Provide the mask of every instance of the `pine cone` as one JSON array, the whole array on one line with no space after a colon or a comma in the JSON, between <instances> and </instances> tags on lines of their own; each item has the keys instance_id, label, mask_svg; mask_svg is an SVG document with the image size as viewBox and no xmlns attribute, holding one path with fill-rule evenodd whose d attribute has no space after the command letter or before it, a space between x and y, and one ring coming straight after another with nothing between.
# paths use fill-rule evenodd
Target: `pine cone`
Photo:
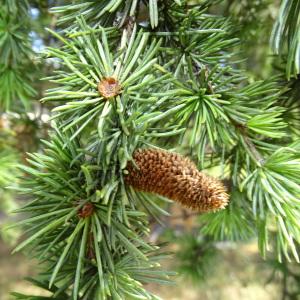
<instances>
[{"instance_id":1,"label":"pine cone","mask_svg":"<svg viewBox=\"0 0 300 300\"><path fill-rule=\"evenodd\" d=\"M229 197L224 186L220 181L205 174L199 171L196 166L191 160L176 153L161 150L151 149L137 149L133 156L135 162L138 167L137 169L131 161L127 166L128 173L125 177L125 182L134 188L141 191L159 194L180 203L184 206L200 212L213 211L224 208L228 203Z\"/></svg>"}]
</instances>

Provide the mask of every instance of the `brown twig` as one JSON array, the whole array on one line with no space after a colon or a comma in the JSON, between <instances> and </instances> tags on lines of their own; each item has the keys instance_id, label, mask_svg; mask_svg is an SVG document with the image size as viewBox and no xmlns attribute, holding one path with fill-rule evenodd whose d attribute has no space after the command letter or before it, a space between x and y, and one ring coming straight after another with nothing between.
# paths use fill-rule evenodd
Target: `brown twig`
<instances>
[{"instance_id":1,"label":"brown twig","mask_svg":"<svg viewBox=\"0 0 300 300\"><path fill-rule=\"evenodd\" d=\"M262 165L264 163L265 159L257 149L255 145L250 138L248 134L246 125L237 123L236 121L231 118L229 118L234 127L236 128L241 135L245 143L248 147L248 149L252 156L256 161L259 165Z\"/></svg>"}]
</instances>

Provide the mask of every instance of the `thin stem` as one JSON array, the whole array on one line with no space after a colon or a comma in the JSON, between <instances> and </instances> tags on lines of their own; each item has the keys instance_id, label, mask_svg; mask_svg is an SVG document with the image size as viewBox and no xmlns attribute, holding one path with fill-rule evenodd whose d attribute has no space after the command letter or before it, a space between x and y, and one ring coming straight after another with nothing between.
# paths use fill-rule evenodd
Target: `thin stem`
<instances>
[{"instance_id":1,"label":"thin stem","mask_svg":"<svg viewBox=\"0 0 300 300\"><path fill-rule=\"evenodd\" d=\"M284 273L283 282L282 296L282 300L285 300L287 295L287 272L285 269Z\"/></svg>"},{"instance_id":2,"label":"thin stem","mask_svg":"<svg viewBox=\"0 0 300 300\"><path fill-rule=\"evenodd\" d=\"M253 156L259 164L260 165L262 165L263 164L265 160L264 158L257 149L255 145L249 137L250 136L244 135L243 134L243 138L248 147L251 152Z\"/></svg>"},{"instance_id":3,"label":"thin stem","mask_svg":"<svg viewBox=\"0 0 300 300\"><path fill-rule=\"evenodd\" d=\"M229 119L233 125L238 131L241 135L244 142L248 147L248 149L251 154L251 156L259 166L263 165L265 159L257 149L255 145L252 141L247 133L247 127L244 125L237 123L236 121L229 117Z\"/></svg>"}]
</instances>

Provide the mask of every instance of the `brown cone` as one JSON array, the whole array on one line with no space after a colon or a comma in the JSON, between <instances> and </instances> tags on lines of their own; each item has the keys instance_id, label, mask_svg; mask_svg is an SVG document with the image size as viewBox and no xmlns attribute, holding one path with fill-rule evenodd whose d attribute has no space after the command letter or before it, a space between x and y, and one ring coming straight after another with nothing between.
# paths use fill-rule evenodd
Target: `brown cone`
<instances>
[{"instance_id":1,"label":"brown cone","mask_svg":"<svg viewBox=\"0 0 300 300\"><path fill-rule=\"evenodd\" d=\"M200 212L213 211L224 208L228 203L229 197L224 186L220 181L209 176L199 171L196 166L191 160L176 153L161 150L151 149L138 149L133 156L135 162L138 167L137 169L131 161L127 166L128 173L125 177L126 183L138 190L146 192L155 193L181 203L184 206Z\"/></svg>"}]
</instances>

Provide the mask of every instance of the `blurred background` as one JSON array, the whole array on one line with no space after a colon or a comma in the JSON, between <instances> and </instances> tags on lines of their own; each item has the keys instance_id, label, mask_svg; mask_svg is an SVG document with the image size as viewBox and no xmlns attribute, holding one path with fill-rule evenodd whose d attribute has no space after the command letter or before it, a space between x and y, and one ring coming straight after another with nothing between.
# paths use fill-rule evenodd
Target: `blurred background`
<instances>
[{"instance_id":1,"label":"blurred background","mask_svg":"<svg viewBox=\"0 0 300 300\"><path fill-rule=\"evenodd\" d=\"M177 278L175 286L161 286L153 285L147 287L165 300L219 300L224 299L241 300L266 300L299 299L298 296L291 296L299 287L299 268L295 269L294 278L284 266L277 266L275 261L266 262L261 259L256 246L256 241L244 243L220 243L216 245L216 248L210 249L210 253L205 253L206 250L196 245L194 250L186 249L185 242L182 249L188 252L178 252L187 257L182 261L175 257L167 262L168 266L172 269L182 263L181 268L186 270L181 276ZM11 249L2 241L0 245L0 286L1 300L9 300L9 291L15 291L27 294L42 295L46 295L44 291L34 288L28 282L24 281L24 277L31 276L37 273L37 266L34 261L28 261L28 258L20 254L11 255ZM179 247L175 241L171 250L177 252ZM290 277L284 279L286 275ZM290 297L287 293L291 293Z\"/></svg>"},{"instance_id":2,"label":"blurred background","mask_svg":"<svg viewBox=\"0 0 300 300\"><path fill-rule=\"evenodd\" d=\"M151 241L157 243L168 243L169 251L176 254L164 264L166 268L176 270L180 273L174 286L159 287L155 285L148 287L165 300L216 300L220 299L245 300L289 300L300 299L300 266L284 262L280 264L271 256L265 261L260 256L252 228L247 219L239 220L239 225L234 227L226 226L226 213L220 215L224 224L221 231L213 234L205 229L206 217L198 216L174 204L169 210L171 216L163 220L164 225L159 225L153 219ZM38 151L42 148L41 139L47 139L47 131L49 127L51 104L42 104L37 101L43 97L45 91L49 86L47 80L42 81L38 79L49 76L58 66L56 61L43 58L42 50L48 46L54 47L58 41L45 30L46 27L56 30L59 26L56 15L51 13L50 9L67 1L43 0L30 1L0 0L0 219L1 228L17 220L11 212L27 200L16 195L14 189L17 189L19 172L16 166L20 163L25 163L26 152ZM235 34L242 42L237 55L247 75L256 80L269 78L275 69L281 69L280 63L272 56L269 44L269 37L280 6L280 1L268 0L229 0L219 1L209 9L211 13L231 17ZM23 279L39 272L35 260L30 261L22 254L10 255L19 238L22 229L1 230L0 243L0 300L8 300L10 290L42 296L43 292L33 287ZM14 35L14 40L10 39L9 34ZM4 88L14 85L13 89ZM4 2L8 8L4 10ZM14 188L6 189L7 185Z\"/></svg>"}]
</instances>

